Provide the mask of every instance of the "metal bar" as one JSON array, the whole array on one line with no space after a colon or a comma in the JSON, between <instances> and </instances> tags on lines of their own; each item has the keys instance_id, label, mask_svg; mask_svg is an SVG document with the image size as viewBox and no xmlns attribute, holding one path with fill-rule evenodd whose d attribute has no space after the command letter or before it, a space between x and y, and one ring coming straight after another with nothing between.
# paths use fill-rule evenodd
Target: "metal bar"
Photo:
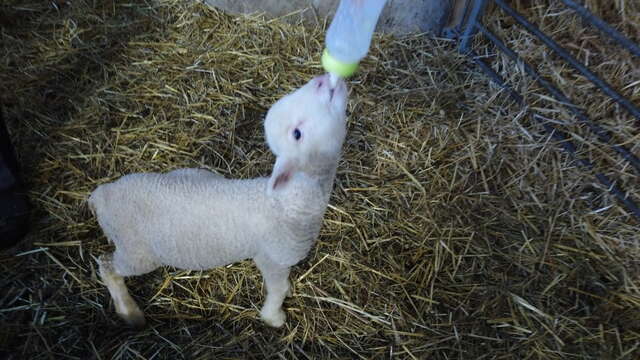
<instances>
[{"instance_id":1,"label":"metal bar","mask_svg":"<svg viewBox=\"0 0 640 360\"><path fill-rule=\"evenodd\" d=\"M556 100L562 103L577 117L579 121L587 126L591 131L597 135L598 139L604 143L608 144L626 160L640 173L640 159L624 147L619 145L612 144L612 138L607 131L592 121L576 106L572 103L570 99L566 97L562 91L546 80L532 67L519 56L516 52L511 49L496 35L479 22L476 22L476 27L493 43L504 53L514 61L522 64L526 73L537 80L537 82L554 96Z\"/></svg>"},{"instance_id":2,"label":"metal bar","mask_svg":"<svg viewBox=\"0 0 640 360\"><path fill-rule=\"evenodd\" d=\"M557 129L546 122L544 118L531 110L533 118L541 123L546 131L556 140L560 142L561 146L581 165L592 171L595 167L588 159L578 157L576 147L563 131ZM640 220L640 209L630 197L604 174L595 172L595 176L598 181L608 188L608 191L614 195L622 203L623 203L632 214ZM519 104L523 106L525 105L523 97L511 87L507 85L500 75L498 74L487 64L472 50L469 50L468 54L474 61L494 82L507 91L512 98Z\"/></svg>"},{"instance_id":3,"label":"metal bar","mask_svg":"<svg viewBox=\"0 0 640 360\"><path fill-rule=\"evenodd\" d=\"M474 25L482 14L486 5L486 0L469 0L473 2L473 7L469 16L467 20L467 24L465 28L461 37L459 48L461 53L465 53L470 50L470 46L469 46L474 29Z\"/></svg>"},{"instance_id":4,"label":"metal bar","mask_svg":"<svg viewBox=\"0 0 640 360\"><path fill-rule=\"evenodd\" d=\"M502 0L494 0L495 3L501 7L504 11L510 15L519 23L545 43L550 48L572 65L578 71L586 77L604 92L628 111L640 121L640 110L627 99L614 90L609 84L600 78L572 56L565 50L531 23Z\"/></svg>"},{"instance_id":5,"label":"metal bar","mask_svg":"<svg viewBox=\"0 0 640 360\"><path fill-rule=\"evenodd\" d=\"M561 0L565 5L576 12L588 22L597 28L602 32L612 38L634 55L640 57L640 46L639 46L609 25L604 21L590 12L589 10L572 0Z\"/></svg>"},{"instance_id":6,"label":"metal bar","mask_svg":"<svg viewBox=\"0 0 640 360\"><path fill-rule=\"evenodd\" d=\"M445 27L443 30L443 35L445 38L459 40L461 39L460 35L467 26L473 26L473 24L469 21L474 2L473 0L458 0L460 1L464 1L464 7L461 18L458 24L450 27ZM473 30L472 28L469 36L473 36ZM476 16L481 17L482 13L481 13Z\"/></svg>"}]
</instances>

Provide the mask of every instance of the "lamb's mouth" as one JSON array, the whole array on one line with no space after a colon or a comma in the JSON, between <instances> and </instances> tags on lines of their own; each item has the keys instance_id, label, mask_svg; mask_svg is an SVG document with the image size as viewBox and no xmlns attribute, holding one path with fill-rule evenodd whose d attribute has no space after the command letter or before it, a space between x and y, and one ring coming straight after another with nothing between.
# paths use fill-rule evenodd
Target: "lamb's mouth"
<instances>
[{"instance_id":1,"label":"lamb's mouth","mask_svg":"<svg viewBox=\"0 0 640 360\"><path fill-rule=\"evenodd\" d=\"M333 88L329 90L329 101L332 101L335 90L335 88Z\"/></svg>"}]
</instances>

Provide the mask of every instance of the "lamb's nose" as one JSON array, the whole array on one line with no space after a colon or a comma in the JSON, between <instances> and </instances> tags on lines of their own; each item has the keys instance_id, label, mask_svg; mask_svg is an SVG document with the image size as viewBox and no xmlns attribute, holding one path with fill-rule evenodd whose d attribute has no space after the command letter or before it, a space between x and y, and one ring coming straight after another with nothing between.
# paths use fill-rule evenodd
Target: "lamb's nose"
<instances>
[{"instance_id":1,"label":"lamb's nose","mask_svg":"<svg viewBox=\"0 0 640 360\"><path fill-rule=\"evenodd\" d=\"M316 80L316 88L319 89L326 85L326 86L330 87L330 83L328 74L326 74L316 77L315 82Z\"/></svg>"}]
</instances>

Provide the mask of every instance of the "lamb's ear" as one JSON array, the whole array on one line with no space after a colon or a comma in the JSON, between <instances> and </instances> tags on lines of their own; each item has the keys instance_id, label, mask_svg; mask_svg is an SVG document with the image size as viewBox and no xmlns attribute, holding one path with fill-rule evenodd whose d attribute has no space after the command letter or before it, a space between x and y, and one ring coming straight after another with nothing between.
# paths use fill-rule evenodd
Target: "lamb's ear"
<instances>
[{"instance_id":1,"label":"lamb's ear","mask_svg":"<svg viewBox=\"0 0 640 360\"><path fill-rule=\"evenodd\" d=\"M271 176L268 183L268 187L269 191L274 191L283 187L288 183L292 176L295 166L295 161L291 159L283 157L277 157Z\"/></svg>"}]
</instances>

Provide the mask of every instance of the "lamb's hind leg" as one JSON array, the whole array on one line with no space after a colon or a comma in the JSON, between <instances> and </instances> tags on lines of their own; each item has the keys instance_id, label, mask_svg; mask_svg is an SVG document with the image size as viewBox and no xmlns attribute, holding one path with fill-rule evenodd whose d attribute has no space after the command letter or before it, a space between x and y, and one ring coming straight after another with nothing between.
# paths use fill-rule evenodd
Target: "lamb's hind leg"
<instances>
[{"instance_id":1,"label":"lamb's hind leg","mask_svg":"<svg viewBox=\"0 0 640 360\"><path fill-rule=\"evenodd\" d=\"M273 327L279 327L283 325L286 318L286 315L282 309L282 306L285 296L291 296L291 287L288 278L290 272L290 268L279 265L265 257L261 256L254 259L257 266L261 272L265 282L267 293L265 301L260 314L263 321Z\"/></svg>"},{"instance_id":2,"label":"lamb's hind leg","mask_svg":"<svg viewBox=\"0 0 640 360\"><path fill-rule=\"evenodd\" d=\"M145 327L146 321L143 313L129 293L124 281L124 277L117 272L113 264L113 254L101 255L98 260L100 275L102 280L108 288L110 294L114 301L116 312L128 325L137 328Z\"/></svg>"}]
</instances>

